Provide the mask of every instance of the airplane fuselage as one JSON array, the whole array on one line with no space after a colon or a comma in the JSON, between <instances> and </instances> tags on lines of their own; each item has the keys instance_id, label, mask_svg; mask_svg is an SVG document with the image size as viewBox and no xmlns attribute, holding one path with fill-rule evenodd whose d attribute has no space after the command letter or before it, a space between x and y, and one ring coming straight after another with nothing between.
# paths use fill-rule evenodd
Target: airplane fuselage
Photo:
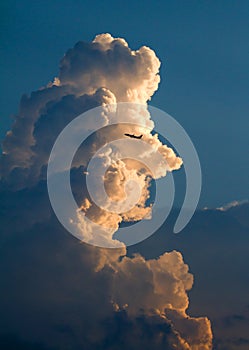
<instances>
[{"instance_id":1,"label":"airplane fuselage","mask_svg":"<svg viewBox=\"0 0 249 350\"><path fill-rule=\"evenodd\" d=\"M137 136L133 134L131 134L125 133L124 135L129 137L132 138L137 139L141 139L143 135Z\"/></svg>"}]
</instances>

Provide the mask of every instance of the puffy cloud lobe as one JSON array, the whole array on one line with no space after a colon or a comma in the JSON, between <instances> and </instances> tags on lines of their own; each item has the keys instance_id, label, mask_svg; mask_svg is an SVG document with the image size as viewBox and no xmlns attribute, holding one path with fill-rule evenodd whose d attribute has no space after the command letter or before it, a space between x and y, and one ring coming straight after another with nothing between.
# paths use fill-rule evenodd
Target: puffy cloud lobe
<instances>
[{"instance_id":1,"label":"puffy cloud lobe","mask_svg":"<svg viewBox=\"0 0 249 350\"><path fill-rule=\"evenodd\" d=\"M12 188L22 188L32 185L44 177L41 171L42 167L47 165L48 160L53 144L60 133L68 123L81 113L91 108L97 107L109 98L110 94L104 88L102 92L98 90L92 95L87 95L77 96L70 93L70 89L61 89L55 86L57 98L54 95L54 85L31 94L30 98L23 98L21 102L20 113L17 117L11 131L8 132L3 143L3 154L1 158L1 176ZM64 95L62 92L69 91Z\"/></svg>"},{"instance_id":2,"label":"puffy cloud lobe","mask_svg":"<svg viewBox=\"0 0 249 350\"><path fill-rule=\"evenodd\" d=\"M121 309L125 304L128 312L136 314L142 309L148 313L152 311L156 312L163 313L166 308L172 308L184 312L188 306L188 298L185 290L191 289L193 282L193 277L188 271L188 266L184 264L181 253L174 251L165 254L154 260L150 260L146 261L142 256L137 255L133 258L124 257L120 263L116 266L115 273L116 299ZM142 280L139 276L143 276Z\"/></svg>"},{"instance_id":3,"label":"puffy cloud lobe","mask_svg":"<svg viewBox=\"0 0 249 350\"><path fill-rule=\"evenodd\" d=\"M92 43L85 43L81 42L77 43L73 49L68 50L61 62L59 77L61 84L69 84L75 87L77 92L86 93L92 93L100 87L105 87L112 91L116 97L117 102L132 102L145 103L154 93L157 89L160 78L158 74L160 65L160 62L153 51L149 48L144 46L136 51L131 50L124 39L114 38L109 34L102 34L96 36Z\"/></svg>"},{"instance_id":4,"label":"puffy cloud lobe","mask_svg":"<svg viewBox=\"0 0 249 350\"><path fill-rule=\"evenodd\" d=\"M198 318L193 318L188 316L184 317L176 310L166 310L167 317L171 320L172 323L182 337L189 345L191 350L208 350L212 348L212 333L210 321L206 317Z\"/></svg>"},{"instance_id":5,"label":"puffy cloud lobe","mask_svg":"<svg viewBox=\"0 0 249 350\"><path fill-rule=\"evenodd\" d=\"M55 101L65 94L65 89L57 86L52 86L48 88L44 88L32 93L29 97L24 95L21 100L19 109L19 113L16 118L11 130L7 133L3 143L3 154L1 158L1 177L7 180L12 170L17 168L24 173L28 169L32 162L31 159L33 153L30 148L36 143L33 135L34 127L36 120L39 119L41 111L49 101Z\"/></svg>"}]
</instances>

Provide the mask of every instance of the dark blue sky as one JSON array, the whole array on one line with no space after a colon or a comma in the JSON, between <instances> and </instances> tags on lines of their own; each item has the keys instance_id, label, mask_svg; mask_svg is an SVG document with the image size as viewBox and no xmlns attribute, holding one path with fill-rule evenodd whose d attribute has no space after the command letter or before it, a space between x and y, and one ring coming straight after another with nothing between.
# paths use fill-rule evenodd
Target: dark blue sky
<instances>
[{"instance_id":1,"label":"dark blue sky","mask_svg":"<svg viewBox=\"0 0 249 350\"><path fill-rule=\"evenodd\" d=\"M242 1L150 1L123 2L115 1L69 1L59 0L37 2L33 1L14 1L10 0L1 5L1 60L0 64L1 84L1 140L11 124L9 115L17 113L19 100L23 93L29 93L44 85L58 73L58 64L65 51L80 40L91 41L97 33L109 32L114 36L124 37L134 50L145 44L155 50L162 63L160 88L151 102L154 106L161 108L177 119L184 127L191 137L198 151L203 171L203 188L201 205L218 206L229 201L249 198L249 159L248 155L249 145L248 131L249 127L248 107L249 83L249 48L248 44L249 32L249 1Z\"/></svg>"}]
</instances>

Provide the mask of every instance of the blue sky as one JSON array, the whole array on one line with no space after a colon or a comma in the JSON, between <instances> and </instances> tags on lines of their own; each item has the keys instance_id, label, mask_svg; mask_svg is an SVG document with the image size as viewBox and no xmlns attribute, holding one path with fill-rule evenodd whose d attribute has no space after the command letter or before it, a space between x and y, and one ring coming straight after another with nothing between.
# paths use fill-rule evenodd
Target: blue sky
<instances>
[{"instance_id":1,"label":"blue sky","mask_svg":"<svg viewBox=\"0 0 249 350\"><path fill-rule=\"evenodd\" d=\"M200 157L203 171L203 190L200 205L217 206L229 201L249 198L249 188L248 183L249 173L248 158L249 140L248 136L249 122L248 113L249 71L248 67L249 57L248 41L249 33L249 3L245 1L144 1L128 2L108 1L104 2L80 1L9 1L1 4L1 63L0 67L1 81L1 140L11 124L10 115L17 113L21 95L36 90L57 75L59 62L66 50L80 40L89 41L98 33L109 32L114 36L124 37L133 49L146 45L154 49L162 63L161 72L161 83L158 91L150 103L164 110L177 119L184 127L194 142Z\"/></svg>"}]
</instances>

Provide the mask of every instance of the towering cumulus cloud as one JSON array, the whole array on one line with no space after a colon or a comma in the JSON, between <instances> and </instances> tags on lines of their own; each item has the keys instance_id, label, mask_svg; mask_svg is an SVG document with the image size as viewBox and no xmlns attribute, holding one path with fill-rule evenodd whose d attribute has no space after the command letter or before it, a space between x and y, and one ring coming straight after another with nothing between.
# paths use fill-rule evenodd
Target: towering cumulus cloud
<instances>
[{"instance_id":1,"label":"towering cumulus cloud","mask_svg":"<svg viewBox=\"0 0 249 350\"><path fill-rule=\"evenodd\" d=\"M152 180L166 176L167 172L179 169L183 161L152 132L154 125L147 108L147 102L158 88L160 62L152 50L144 46L133 52L124 39L114 38L109 34L100 34L90 43L80 42L66 52L61 61L59 75L52 82L27 96L23 96L20 103L20 109L11 130L7 134L3 142L3 153L1 159L1 189L13 199L8 202L7 209L13 216L13 201L16 218L27 217L18 227L8 225L9 235L33 230L39 222L39 231L54 226L53 214L48 212L48 197L42 184L46 179L46 171L51 150L60 132L80 114L100 105L103 109L101 129L91 136L80 146L73 159L71 173L71 181L72 189L79 207L79 219L77 227L84 241L93 243L97 233L94 224L107 227L110 234L100 239L115 242L113 235L118 229L121 222L134 222L151 216L150 187ZM76 320L71 311L67 313L69 319L65 322L73 334L77 334L78 343L69 348L76 349L81 342L87 349L145 349L149 347L160 349L184 349L203 350L212 348L212 335L210 323L207 318L192 318L187 315L188 301L187 291L191 289L193 284L193 277L179 252L173 251L165 254L154 260L146 260L139 254L129 258L124 243L118 249L101 249L82 244L78 248L73 260L83 264L79 271L82 278L87 280L88 288L79 283L73 306L80 304L80 310L90 310L92 316L86 319L84 315ZM136 147L144 159L150 159L154 172L139 160L131 158L120 159L121 146L110 142L124 138L124 133L143 134L143 142L151 147L149 149ZM88 163L100 147L95 159L96 164L106 164L107 170L103 176L96 176L95 186L98 205L92 200L85 185ZM126 114L126 125L116 124L108 127L117 116L116 105L121 102L133 102L135 107L119 111ZM52 329L47 329L43 339L46 344L47 335L53 335L52 345L64 349L68 348L66 344L61 345L60 335ZM29 340L36 341L35 335L39 334L42 321L39 322L30 340L24 326L20 332L21 336ZM32 198L36 204L32 214L26 210L23 204ZM108 198L107 202L101 198L99 185L103 179ZM59 307L65 307L66 300L59 295L54 302ZM65 272L64 284L78 282ZM130 194L130 203L123 204L127 190ZM133 196L139 187L139 200L133 203ZM41 320L46 314L47 303L41 311ZM51 248L46 252L52 260L53 253ZM68 260L61 255L62 264L67 264ZM38 237L39 244L43 245L45 241ZM48 280L52 279L50 270L47 275ZM115 205L115 213L108 210ZM50 300L45 291L44 300ZM32 304L35 300L33 294L30 298ZM41 282L46 286L46 278ZM83 218L90 218L90 223ZM134 122L140 125L134 127Z\"/></svg>"},{"instance_id":2,"label":"towering cumulus cloud","mask_svg":"<svg viewBox=\"0 0 249 350\"><path fill-rule=\"evenodd\" d=\"M13 177L18 174L17 186L22 186L22 182L29 178L37 176L37 166L41 167L44 163L37 165L38 159L44 162L54 140L65 125L77 115L88 109L106 103L114 103L122 101L144 103L152 96L158 85L160 79L158 74L160 63L154 52L147 47L143 47L136 51L132 51L124 39L113 39L110 34L97 35L92 43L79 42L67 52L61 61L59 77L54 79L54 82L34 92L29 96L23 96L20 105L20 111L11 130L7 134L3 144L4 157L2 159L1 174L4 178L11 173Z\"/></svg>"}]
</instances>

